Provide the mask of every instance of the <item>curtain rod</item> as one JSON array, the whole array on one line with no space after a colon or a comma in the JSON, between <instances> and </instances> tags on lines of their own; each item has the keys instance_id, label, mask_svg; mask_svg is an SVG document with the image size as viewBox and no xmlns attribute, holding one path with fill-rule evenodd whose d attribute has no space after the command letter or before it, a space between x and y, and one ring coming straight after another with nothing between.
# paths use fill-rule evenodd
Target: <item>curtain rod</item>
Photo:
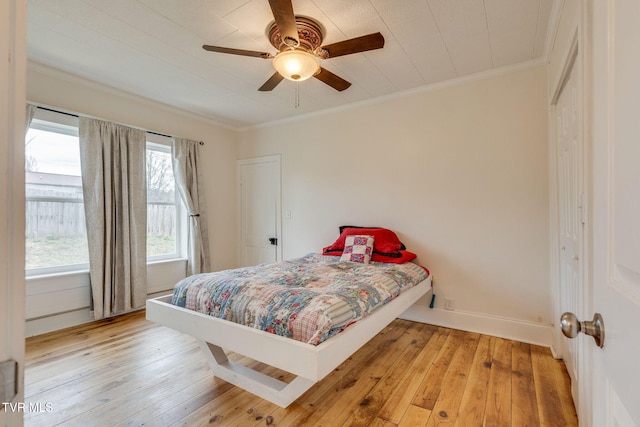
<instances>
[{"instance_id":1,"label":"curtain rod","mask_svg":"<svg viewBox=\"0 0 640 427\"><path fill-rule=\"evenodd\" d=\"M148 131L145 132L152 134L165 137L169 138L173 138L171 136L155 132L151 131L146 130Z\"/></svg>"},{"instance_id":2,"label":"curtain rod","mask_svg":"<svg viewBox=\"0 0 640 427\"><path fill-rule=\"evenodd\" d=\"M77 114L71 113L57 110L45 107L39 106L37 106L37 108L48 111L65 115L78 118L81 117ZM147 130L144 130L148 133L168 138L172 138L172 136L160 133ZM204 141L198 141L199 145L204 145Z\"/></svg>"},{"instance_id":3,"label":"curtain rod","mask_svg":"<svg viewBox=\"0 0 640 427\"><path fill-rule=\"evenodd\" d=\"M70 113L53 109L45 107L39 106L35 106L39 109L41 109L43 110L57 113L62 114L73 117L79 118L80 116L77 114Z\"/></svg>"}]
</instances>

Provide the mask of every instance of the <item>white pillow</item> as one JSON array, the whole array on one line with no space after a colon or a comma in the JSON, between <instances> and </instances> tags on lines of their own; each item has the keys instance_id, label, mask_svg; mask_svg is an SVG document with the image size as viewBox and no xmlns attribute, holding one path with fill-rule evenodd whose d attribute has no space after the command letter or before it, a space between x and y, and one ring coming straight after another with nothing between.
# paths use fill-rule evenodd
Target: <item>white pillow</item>
<instances>
[{"instance_id":1,"label":"white pillow","mask_svg":"<svg viewBox=\"0 0 640 427\"><path fill-rule=\"evenodd\" d=\"M370 235L351 235L346 237L344 250L340 261L345 261L358 262L367 264L370 262L374 245L374 237Z\"/></svg>"}]
</instances>

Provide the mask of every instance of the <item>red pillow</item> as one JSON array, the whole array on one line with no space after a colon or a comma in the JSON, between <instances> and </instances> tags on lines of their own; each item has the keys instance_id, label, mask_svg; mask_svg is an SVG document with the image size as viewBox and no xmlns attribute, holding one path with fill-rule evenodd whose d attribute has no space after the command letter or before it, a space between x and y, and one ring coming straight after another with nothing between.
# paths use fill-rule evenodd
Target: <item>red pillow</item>
<instances>
[{"instance_id":1,"label":"red pillow","mask_svg":"<svg viewBox=\"0 0 640 427\"><path fill-rule=\"evenodd\" d=\"M372 262L391 263L401 264L407 262L414 260L417 256L416 254L405 250L401 250L398 252L402 255L399 257L393 257L385 256L380 254L374 253L371 259Z\"/></svg>"},{"instance_id":2,"label":"red pillow","mask_svg":"<svg viewBox=\"0 0 640 427\"><path fill-rule=\"evenodd\" d=\"M346 237L350 235L370 235L374 237L374 252L386 254L398 254L403 247L396 234L390 230L382 228L344 228L337 240L331 245L323 249L323 253L328 254L331 252L342 252L344 249Z\"/></svg>"},{"instance_id":3,"label":"red pillow","mask_svg":"<svg viewBox=\"0 0 640 427\"><path fill-rule=\"evenodd\" d=\"M343 226L339 226L339 234L341 234L342 233L344 229L349 228L370 229L381 229L384 227L374 226L366 226L346 225L341 225ZM404 244L400 242L402 246L399 250L405 250L407 249Z\"/></svg>"}]
</instances>

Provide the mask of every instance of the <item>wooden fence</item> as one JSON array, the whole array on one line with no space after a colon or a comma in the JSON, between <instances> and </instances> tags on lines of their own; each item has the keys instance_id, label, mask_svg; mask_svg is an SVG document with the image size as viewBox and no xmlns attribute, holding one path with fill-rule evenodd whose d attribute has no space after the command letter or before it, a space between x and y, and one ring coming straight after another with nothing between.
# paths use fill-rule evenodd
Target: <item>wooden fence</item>
<instances>
[{"instance_id":1,"label":"wooden fence","mask_svg":"<svg viewBox=\"0 0 640 427\"><path fill-rule=\"evenodd\" d=\"M86 237L86 231L84 207L82 200L53 201L35 200L26 200L26 239L36 239L70 237ZM176 213L174 205L148 204L147 209L147 232L148 236L163 237L175 236Z\"/></svg>"},{"instance_id":2,"label":"wooden fence","mask_svg":"<svg viewBox=\"0 0 640 427\"><path fill-rule=\"evenodd\" d=\"M175 236L176 218L176 209L175 205L147 204L147 235L157 237L168 237Z\"/></svg>"}]
</instances>

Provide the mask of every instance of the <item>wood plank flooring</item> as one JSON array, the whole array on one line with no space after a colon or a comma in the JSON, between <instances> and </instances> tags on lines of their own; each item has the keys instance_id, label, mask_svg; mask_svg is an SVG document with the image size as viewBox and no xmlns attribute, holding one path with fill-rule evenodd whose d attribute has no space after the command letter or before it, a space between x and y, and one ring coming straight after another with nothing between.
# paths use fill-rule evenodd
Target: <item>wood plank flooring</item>
<instances>
[{"instance_id":1,"label":"wood plank flooring","mask_svg":"<svg viewBox=\"0 0 640 427\"><path fill-rule=\"evenodd\" d=\"M285 410L214 377L193 338L147 321L141 311L31 338L26 342L25 405L43 410L25 413L25 426L197 426L204 425L227 426L430 426L434 425L489 426L577 426L578 422L570 393L570 381L563 363L554 359L546 348L498 338L401 320L396 320L328 376ZM288 381L292 375L233 354L233 359L249 365L275 377Z\"/></svg>"}]
</instances>

